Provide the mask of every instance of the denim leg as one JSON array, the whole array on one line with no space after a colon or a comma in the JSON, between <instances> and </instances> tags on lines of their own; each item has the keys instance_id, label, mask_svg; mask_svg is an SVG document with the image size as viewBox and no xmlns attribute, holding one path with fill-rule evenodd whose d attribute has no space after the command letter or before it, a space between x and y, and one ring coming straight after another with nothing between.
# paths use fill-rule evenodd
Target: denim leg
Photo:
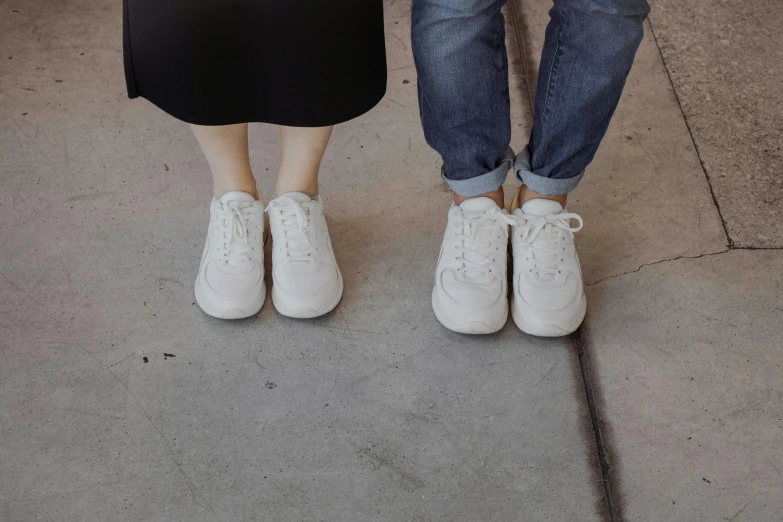
<instances>
[{"instance_id":1,"label":"denim leg","mask_svg":"<svg viewBox=\"0 0 783 522\"><path fill-rule=\"evenodd\" d=\"M511 132L507 63L504 20L501 9L506 0L413 0L412 21L412 47L418 74L419 107L426 141L441 155L444 164L443 178L456 193L465 196L474 196L495 190L503 183L514 159L509 147Z\"/></svg>"},{"instance_id":2,"label":"denim leg","mask_svg":"<svg viewBox=\"0 0 783 522\"><path fill-rule=\"evenodd\" d=\"M535 104L533 131L527 148L517 157L514 168L518 178L533 191L547 195L564 195L575 188L595 154L617 106L637 50L643 37L643 22L650 10L646 0L554 0L540 64Z\"/></svg>"}]
</instances>

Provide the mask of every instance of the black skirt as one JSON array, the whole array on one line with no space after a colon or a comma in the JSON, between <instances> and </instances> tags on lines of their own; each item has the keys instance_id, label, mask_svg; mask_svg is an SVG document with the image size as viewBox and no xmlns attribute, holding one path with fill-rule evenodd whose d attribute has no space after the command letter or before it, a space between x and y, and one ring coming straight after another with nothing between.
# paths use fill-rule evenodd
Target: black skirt
<instances>
[{"instance_id":1,"label":"black skirt","mask_svg":"<svg viewBox=\"0 0 783 522\"><path fill-rule=\"evenodd\" d=\"M124 60L129 97L144 97L171 115L187 122L203 125L223 125L247 122L265 122L290 126L313 127L332 125L354 118L371 109L384 95L386 87L386 67L382 0L124 0Z\"/></svg>"}]
</instances>

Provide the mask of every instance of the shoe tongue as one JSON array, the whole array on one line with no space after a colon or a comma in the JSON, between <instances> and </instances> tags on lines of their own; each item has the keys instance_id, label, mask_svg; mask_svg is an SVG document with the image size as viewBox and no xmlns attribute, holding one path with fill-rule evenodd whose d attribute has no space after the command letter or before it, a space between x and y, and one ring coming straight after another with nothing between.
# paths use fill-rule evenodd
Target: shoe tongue
<instances>
[{"instance_id":1,"label":"shoe tongue","mask_svg":"<svg viewBox=\"0 0 783 522\"><path fill-rule=\"evenodd\" d=\"M277 197L285 197L294 201L301 204L309 202L313 199L308 195L301 192L288 192L281 195Z\"/></svg>"},{"instance_id":2,"label":"shoe tongue","mask_svg":"<svg viewBox=\"0 0 783 522\"><path fill-rule=\"evenodd\" d=\"M546 199L532 199L523 204L521 208L522 212L527 215L544 216L550 214L556 214L561 212L563 208L557 201Z\"/></svg>"},{"instance_id":3,"label":"shoe tongue","mask_svg":"<svg viewBox=\"0 0 783 522\"><path fill-rule=\"evenodd\" d=\"M463 202L459 206L463 211L474 212L483 212L489 210L493 208L497 208L497 204L491 198L483 197L474 198L468 199Z\"/></svg>"},{"instance_id":4,"label":"shoe tongue","mask_svg":"<svg viewBox=\"0 0 783 522\"><path fill-rule=\"evenodd\" d=\"M226 204L233 202L254 202L255 198L251 195L247 193L239 191L232 191L226 193L219 198L221 203Z\"/></svg>"}]
</instances>

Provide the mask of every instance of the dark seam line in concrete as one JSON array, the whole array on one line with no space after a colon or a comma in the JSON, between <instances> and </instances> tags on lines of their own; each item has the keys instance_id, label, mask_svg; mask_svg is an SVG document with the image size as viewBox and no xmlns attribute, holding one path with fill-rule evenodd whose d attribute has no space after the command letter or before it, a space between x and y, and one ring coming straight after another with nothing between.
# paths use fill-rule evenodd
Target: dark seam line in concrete
<instances>
[{"instance_id":1,"label":"dark seam line in concrete","mask_svg":"<svg viewBox=\"0 0 783 522\"><path fill-rule=\"evenodd\" d=\"M648 17L652 36L668 78L680 111L694 147L709 188L713 202L721 220L729 249L734 248L734 242L729 233L727 223L724 217L718 200L715 194L711 179L703 160L699 148L687 117L683 109L679 95L675 87L671 73L662 52L653 26L652 17Z\"/></svg>"},{"instance_id":2,"label":"dark seam line in concrete","mask_svg":"<svg viewBox=\"0 0 783 522\"><path fill-rule=\"evenodd\" d=\"M571 336L578 353L579 362L585 389L591 421L597 446L601 474L604 485L605 498L609 511L611 522L617 522L621 520L611 484L610 468L599 425L596 405L588 369L580 328ZM508 3L517 46L518 55L522 65L528 101L532 117L535 117L533 90L531 84L531 68L528 62L522 31L524 31L520 25L521 13L516 5L519 0L509 0Z\"/></svg>"},{"instance_id":3,"label":"dark seam line in concrete","mask_svg":"<svg viewBox=\"0 0 783 522\"><path fill-rule=\"evenodd\" d=\"M612 522L619 522L621 519L618 512L618 506L614 496L611 478L611 467L608 460L600 428L597 409L584 348L584 342L582 338L582 327L572 334L571 338L577 351L586 393L587 402L593 427L606 498L610 516Z\"/></svg>"},{"instance_id":4,"label":"dark seam line in concrete","mask_svg":"<svg viewBox=\"0 0 783 522\"><path fill-rule=\"evenodd\" d=\"M531 116L535 117L534 108L534 102L533 91L530 83L531 77L529 73L530 69L525 51L524 41L522 35L522 31L520 27L520 14L517 10L517 0L510 0L508 3L511 15L513 28L515 34L519 58L521 62L522 66L529 105L531 113Z\"/></svg>"},{"instance_id":5,"label":"dark seam line in concrete","mask_svg":"<svg viewBox=\"0 0 783 522\"><path fill-rule=\"evenodd\" d=\"M730 248L730 250L740 250L757 251L755 250L779 251L783 250L783 247L768 247L740 246L735 246Z\"/></svg>"}]
</instances>

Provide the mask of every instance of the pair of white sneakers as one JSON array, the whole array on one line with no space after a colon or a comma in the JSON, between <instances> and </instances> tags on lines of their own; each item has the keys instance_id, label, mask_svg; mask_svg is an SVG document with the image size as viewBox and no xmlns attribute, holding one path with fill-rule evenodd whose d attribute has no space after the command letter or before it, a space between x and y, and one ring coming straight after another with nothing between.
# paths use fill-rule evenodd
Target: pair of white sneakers
<instances>
[{"instance_id":1,"label":"pair of white sneakers","mask_svg":"<svg viewBox=\"0 0 783 522\"><path fill-rule=\"evenodd\" d=\"M264 266L265 212L269 217L272 240L272 297L275 308L283 315L298 318L311 318L325 314L335 308L343 295L343 280L335 259L320 198L296 192L284 194L274 198L267 206L251 195L243 192L229 192L218 198L213 198L210 208L210 220L206 242L195 287L196 300L204 312L214 317L225 319L238 319L252 316L259 312L266 298L266 287L264 279Z\"/></svg>"},{"instance_id":2,"label":"pair of white sneakers","mask_svg":"<svg viewBox=\"0 0 783 522\"><path fill-rule=\"evenodd\" d=\"M486 334L498 331L505 325L510 310L517 327L527 333L540 336L566 336L577 329L585 316L586 302L578 258L572 234L582 228L580 215L566 212L555 200L533 199L510 213L488 198L475 198L451 207L437 268L432 300L435 315L444 326L456 332L472 334ZM204 312L217 318L236 319L252 316L262 308L265 299L264 262L265 213L269 215L273 249L273 304L282 315L298 318L313 318L335 309L343 294L343 280L335 259L320 198L300 193L288 193L274 198L265 209L264 204L245 192L230 192L211 201L208 235L195 287L196 300ZM507 261L510 227L513 255L513 296L509 308ZM571 227L571 220L578 221L578 227Z\"/></svg>"},{"instance_id":3,"label":"pair of white sneakers","mask_svg":"<svg viewBox=\"0 0 783 522\"><path fill-rule=\"evenodd\" d=\"M531 335L551 337L567 335L576 330L585 318L586 302L580 265L572 235L583 227L579 214L568 213L558 202L546 199L529 200L511 213L499 207L492 199L482 197L467 200L459 205L452 205L436 271L436 281L432 299L435 315L445 327L456 332L471 334L488 334L500 330L506 323L510 309L514 321L521 330ZM513 259L513 293L509 307L507 260L509 240L509 228ZM575 227L571 226L572 219L579 224Z\"/></svg>"}]
</instances>

